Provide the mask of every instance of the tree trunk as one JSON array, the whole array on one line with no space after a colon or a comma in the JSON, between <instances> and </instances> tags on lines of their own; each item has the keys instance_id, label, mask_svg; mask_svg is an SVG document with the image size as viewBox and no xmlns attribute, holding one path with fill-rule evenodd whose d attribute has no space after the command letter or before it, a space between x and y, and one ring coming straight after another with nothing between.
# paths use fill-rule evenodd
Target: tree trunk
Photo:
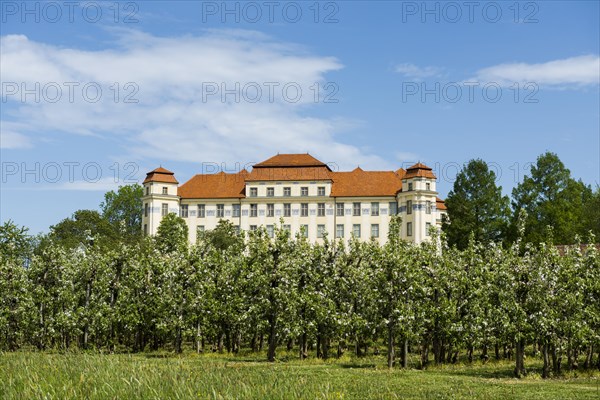
<instances>
[{"instance_id":1,"label":"tree trunk","mask_svg":"<svg viewBox=\"0 0 600 400\"><path fill-rule=\"evenodd\" d=\"M197 353L199 354L203 352L202 340L201 329L201 325L199 320L197 323L196 341Z\"/></svg>"},{"instance_id":2,"label":"tree trunk","mask_svg":"<svg viewBox=\"0 0 600 400\"><path fill-rule=\"evenodd\" d=\"M545 379L549 377L550 364L548 347L549 347L547 343L545 343L542 347L543 364L542 377L543 378Z\"/></svg>"},{"instance_id":3,"label":"tree trunk","mask_svg":"<svg viewBox=\"0 0 600 400\"><path fill-rule=\"evenodd\" d=\"M593 353L593 344L590 344L586 352L586 356L583 367L584 369L588 369L592 365Z\"/></svg>"},{"instance_id":4,"label":"tree trunk","mask_svg":"<svg viewBox=\"0 0 600 400\"><path fill-rule=\"evenodd\" d=\"M394 367L395 359L395 352L394 331L394 327L392 323L390 323L392 322L388 323L388 359L388 368L392 368Z\"/></svg>"},{"instance_id":5,"label":"tree trunk","mask_svg":"<svg viewBox=\"0 0 600 400\"><path fill-rule=\"evenodd\" d=\"M276 350L278 338L277 339L276 324L276 319L273 315L269 319L269 325L268 348L268 352L267 357L268 361L273 362L275 361Z\"/></svg>"},{"instance_id":6,"label":"tree trunk","mask_svg":"<svg viewBox=\"0 0 600 400\"><path fill-rule=\"evenodd\" d=\"M301 360L302 360L306 359L308 355L307 352L307 336L306 332L304 332L300 335L299 340L299 356Z\"/></svg>"},{"instance_id":7,"label":"tree trunk","mask_svg":"<svg viewBox=\"0 0 600 400\"><path fill-rule=\"evenodd\" d=\"M408 364L409 344L407 337L402 339L401 358L401 364L402 368L406 369Z\"/></svg>"},{"instance_id":8,"label":"tree trunk","mask_svg":"<svg viewBox=\"0 0 600 400\"><path fill-rule=\"evenodd\" d=\"M429 362L429 345L428 340L424 339L421 346L421 369L425 369L427 366Z\"/></svg>"},{"instance_id":9,"label":"tree trunk","mask_svg":"<svg viewBox=\"0 0 600 400\"><path fill-rule=\"evenodd\" d=\"M500 347L498 342L496 341L494 348L495 354L495 358L496 360L500 360Z\"/></svg>"},{"instance_id":10,"label":"tree trunk","mask_svg":"<svg viewBox=\"0 0 600 400\"><path fill-rule=\"evenodd\" d=\"M518 378L522 378L526 373L524 363L524 359L525 343L524 339L519 339L515 344L515 366L514 375Z\"/></svg>"}]
</instances>

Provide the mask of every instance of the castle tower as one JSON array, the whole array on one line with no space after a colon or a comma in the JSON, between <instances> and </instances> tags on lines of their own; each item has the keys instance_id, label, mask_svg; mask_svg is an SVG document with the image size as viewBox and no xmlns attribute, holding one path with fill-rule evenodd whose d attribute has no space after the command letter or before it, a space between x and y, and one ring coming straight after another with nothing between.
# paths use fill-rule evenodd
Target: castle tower
<instances>
[{"instance_id":1,"label":"castle tower","mask_svg":"<svg viewBox=\"0 0 600 400\"><path fill-rule=\"evenodd\" d=\"M429 228L438 226L438 213L436 209L437 199L436 182L436 178L431 168L421 163L417 163L406 170L406 172L402 177L402 189L397 196L400 213L402 216L402 228L401 237L416 244L429 239Z\"/></svg>"},{"instance_id":2,"label":"castle tower","mask_svg":"<svg viewBox=\"0 0 600 400\"><path fill-rule=\"evenodd\" d=\"M142 227L144 234L155 235L163 217L171 212L179 214L178 182L174 176L174 173L161 167L149 172L143 182L144 192L143 201Z\"/></svg>"}]
</instances>

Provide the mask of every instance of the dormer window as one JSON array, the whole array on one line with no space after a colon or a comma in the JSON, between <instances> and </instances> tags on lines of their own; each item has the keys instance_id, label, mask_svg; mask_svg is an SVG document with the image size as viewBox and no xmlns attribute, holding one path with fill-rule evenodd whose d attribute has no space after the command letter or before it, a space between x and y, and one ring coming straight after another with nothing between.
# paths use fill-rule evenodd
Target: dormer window
<instances>
[{"instance_id":1,"label":"dormer window","mask_svg":"<svg viewBox=\"0 0 600 400\"><path fill-rule=\"evenodd\" d=\"M162 187L162 193L163 195L167 195L168 193L168 188L166 187Z\"/></svg>"}]
</instances>

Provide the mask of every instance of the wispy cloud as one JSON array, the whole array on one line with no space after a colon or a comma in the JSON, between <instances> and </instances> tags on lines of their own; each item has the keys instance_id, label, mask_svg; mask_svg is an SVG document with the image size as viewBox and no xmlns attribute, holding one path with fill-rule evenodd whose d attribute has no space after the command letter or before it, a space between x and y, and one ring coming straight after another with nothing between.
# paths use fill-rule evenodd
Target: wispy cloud
<instances>
[{"instance_id":1,"label":"wispy cloud","mask_svg":"<svg viewBox=\"0 0 600 400\"><path fill-rule=\"evenodd\" d=\"M415 79L419 80L432 77L437 77L442 75L443 69L439 67L431 66L420 67L414 64L408 63L404 63L396 66L395 71L410 79Z\"/></svg>"},{"instance_id":2,"label":"wispy cloud","mask_svg":"<svg viewBox=\"0 0 600 400\"><path fill-rule=\"evenodd\" d=\"M476 76L473 80L480 81L495 82L501 84L507 84L529 82L533 82L540 86L582 87L600 84L600 57L596 55L586 55L540 63L529 64L527 63L507 63L489 67L477 71Z\"/></svg>"},{"instance_id":3,"label":"wispy cloud","mask_svg":"<svg viewBox=\"0 0 600 400\"><path fill-rule=\"evenodd\" d=\"M1 38L1 54L2 81L32 84L54 82L78 82L75 101L69 102L66 87L60 101L22 102L17 95L9 97L9 104L16 109L3 122L26 121L26 126L18 132L32 138L46 132L65 132L73 134L117 138L127 156L196 162L208 161L225 162L266 158L276 152L310 151L324 160L357 163L374 168L387 165L383 159L363 149L344 142L339 136L349 125L349 120L335 116L328 118L310 117L308 111L315 107L328 107L321 99L315 103L314 85L327 83L327 73L344 68L334 57L315 55L293 43L281 42L261 33L236 30L212 30L200 35L189 35L177 37L160 37L139 31L119 30L115 42L117 47L94 50L61 47L34 41L23 35L8 35ZM103 90L103 97L96 103L81 100L81 87L88 82L100 83ZM284 85L289 83L301 88L302 94L296 103L282 95ZM223 100L221 89L235 89L237 85L251 88L239 98L230 94ZM125 87L131 81L138 89L133 96L137 103L124 103L124 96L134 91ZM207 82L219 85L218 94L207 97ZM253 98L257 84L263 93L257 102L247 101ZM114 101L115 90L110 88L116 81L120 86L119 101ZM274 85L275 96L270 98L268 84ZM287 93L294 97L294 89Z\"/></svg>"},{"instance_id":4,"label":"wispy cloud","mask_svg":"<svg viewBox=\"0 0 600 400\"><path fill-rule=\"evenodd\" d=\"M6 123L2 123L0 126L0 149L19 149L30 148L32 144L29 138L26 136L13 130L14 126L13 124Z\"/></svg>"}]
</instances>

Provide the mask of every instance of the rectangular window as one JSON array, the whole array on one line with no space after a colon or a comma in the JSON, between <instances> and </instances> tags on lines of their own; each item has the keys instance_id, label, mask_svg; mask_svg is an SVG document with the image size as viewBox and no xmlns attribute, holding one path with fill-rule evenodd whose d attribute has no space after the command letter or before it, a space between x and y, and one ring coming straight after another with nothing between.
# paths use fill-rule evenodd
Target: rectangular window
<instances>
[{"instance_id":1,"label":"rectangular window","mask_svg":"<svg viewBox=\"0 0 600 400\"><path fill-rule=\"evenodd\" d=\"M284 224L283 227L283 229L288 231L291 232L291 225L287 224Z\"/></svg>"},{"instance_id":2,"label":"rectangular window","mask_svg":"<svg viewBox=\"0 0 600 400\"><path fill-rule=\"evenodd\" d=\"M258 212L258 208L257 204L250 204L250 217L257 217Z\"/></svg>"},{"instance_id":3,"label":"rectangular window","mask_svg":"<svg viewBox=\"0 0 600 400\"><path fill-rule=\"evenodd\" d=\"M412 222L407 222L407 236L411 236L413 235Z\"/></svg>"},{"instance_id":4,"label":"rectangular window","mask_svg":"<svg viewBox=\"0 0 600 400\"><path fill-rule=\"evenodd\" d=\"M149 204L147 203L145 203L144 208L144 216L147 217L148 217L149 211Z\"/></svg>"},{"instance_id":5,"label":"rectangular window","mask_svg":"<svg viewBox=\"0 0 600 400\"><path fill-rule=\"evenodd\" d=\"M189 209L188 205L181 205L180 216L183 218L188 218Z\"/></svg>"},{"instance_id":6,"label":"rectangular window","mask_svg":"<svg viewBox=\"0 0 600 400\"><path fill-rule=\"evenodd\" d=\"M162 193L163 195L167 195L168 193L168 188L166 187L162 187Z\"/></svg>"},{"instance_id":7,"label":"rectangular window","mask_svg":"<svg viewBox=\"0 0 600 400\"><path fill-rule=\"evenodd\" d=\"M147 224L144 224L144 228L143 229L144 235L147 235L148 233L148 229Z\"/></svg>"},{"instance_id":8,"label":"rectangular window","mask_svg":"<svg viewBox=\"0 0 600 400\"><path fill-rule=\"evenodd\" d=\"M431 190L431 185L430 183L426 183L426 190L429 191Z\"/></svg>"},{"instance_id":9,"label":"rectangular window","mask_svg":"<svg viewBox=\"0 0 600 400\"><path fill-rule=\"evenodd\" d=\"M301 196L308 196L308 187L301 187Z\"/></svg>"},{"instance_id":10,"label":"rectangular window","mask_svg":"<svg viewBox=\"0 0 600 400\"><path fill-rule=\"evenodd\" d=\"M241 230L240 231L240 227L239 225L235 225L234 228L235 234L238 235L239 235Z\"/></svg>"},{"instance_id":11,"label":"rectangular window","mask_svg":"<svg viewBox=\"0 0 600 400\"><path fill-rule=\"evenodd\" d=\"M336 216L344 216L344 203L337 203L336 206Z\"/></svg>"},{"instance_id":12,"label":"rectangular window","mask_svg":"<svg viewBox=\"0 0 600 400\"><path fill-rule=\"evenodd\" d=\"M372 224L371 227L371 237L376 238L380 237L379 236L379 224Z\"/></svg>"},{"instance_id":13,"label":"rectangular window","mask_svg":"<svg viewBox=\"0 0 600 400\"><path fill-rule=\"evenodd\" d=\"M267 235L271 238L275 237L274 236L274 226L272 225L267 225L266 227Z\"/></svg>"},{"instance_id":14,"label":"rectangular window","mask_svg":"<svg viewBox=\"0 0 600 400\"><path fill-rule=\"evenodd\" d=\"M317 226L317 238L323 238L325 230L325 225L321 224L320 224L318 225Z\"/></svg>"},{"instance_id":15,"label":"rectangular window","mask_svg":"<svg viewBox=\"0 0 600 400\"><path fill-rule=\"evenodd\" d=\"M389 205L390 215L396 215L397 213L397 203L395 202L390 202Z\"/></svg>"},{"instance_id":16,"label":"rectangular window","mask_svg":"<svg viewBox=\"0 0 600 400\"><path fill-rule=\"evenodd\" d=\"M267 217L274 217L274 204L267 204Z\"/></svg>"},{"instance_id":17,"label":"rectangular window","mask_svg":"<svg viewBox=\"0 0 600 400\"><path fill-rule=\"evenodd\" d=\"M360 202L356 202L354 203L353 204L353 216L360 216L361 214L361 204Z\"/></svg>"},{"instance_id":18,"label":"rectangular window","mask_svg":"<svg viewBox=\"0 0 600 400\"><path fill-rule=\"evenodd\" d=\"M223 218L224 216L224 204L217 204L217 213L216 217L219 218Z\"/></svg>"},{"instance_id":19,"label":"rectangular window","mask_svg":"<svg viewBox=\"0 0 600 400\"><path fill-rule=\"evenodd\" d=\"M426 233L425 231L426 236L430 236L431 223L427 222L426 225Z\"/></svg>"},{"instance_id":20,"label":"rectangular window","mask_svg":"<svg viewBox=\"0 0 600 400\"><path fill-rule=\"evenodd\" d=\"M268 187L267 190L267 197L274 197L274 188L272 187Z\"/></svg>"},{"instance_id":21,"label":"rectangular window","mask_svg":"<svg viewBox=\"0 0 600 400\"><path fill-rule=\"evenodd\" d=\"M250 225L249 230L252 231L256 231L257 229L257 225Z\"/></svg>"},{"instance_id":22,"label":"rectangular window","mask_svg":"<svg viewBox=\"0 0 600 400\"><path fill-rule=\"evenodd\" d=\"M240 217L241 207L241 205L239 204L233 204L232 216L235 217Z\"/></svg>"},{"instance_id":23,"label":"rectangular window","mask_svg":"<svg viewBox=\"0 0 600 400\"><path fill-rule=\"evenodd\" d=\"M371 205L371 216L379 216L379 203L377 202L372 202Z\"/></svg>"},{"instance_id":24,"label":"rectangular window","mask_svg":"<svg viewBox=\"0 0 600 400\"><path fill-rule=\"evenodd\" d=\"M168 204L166 203L162 203L161 214L162 216L166 216L168 213Z\"/></svg>"},{"instance_id":25,"label":"rectangular window","mask_svg":"<svg viewBox=\"0 0 600 400\"><path fill-rule=\"evenodd\" d=\"M325 203L318 203L318 216L325 216Z\"/></svg>"},{"instance_id":26,"label":"rectangular window","mask_svg":"<svg viewBox=\"0 0 600 400\"><path fill-rule=\"evenodd\" d=\"M354 237L359 238L361 237L361 225L359 224L353 224L352 233Z\"/></svg>"},{"instance_id":27,"label":"rectangular window","mask_svg":"<svg viewBox=\"0 0 600 400\"><path fill-rule=\"evenodd\" d=\"M145 191L146 195L149 195L150 193L150 187L148 186L144 189L146 189Z\"/></svg>"},{"instance_id":28,"label":"rectangular window","mask_svg":"<svg viewBox=\"0 0 600 400\"><path fill-rule=\"evenodd\" d=\"M289 187L284 187L283 189L284 197L290 197L291 195L291 188Z\"/></svg>"},{"instance_id":29,"label":"rectangular window","mask_svg":"<svg viewBox=\"0 0 600 400\"><path fill-rule=\"evenodd\" d=\"M197 228L197 234L200 234L205 231L205 226L203 225L198 225Z\"/></svg>"},{"instance_id":30,"label":"rectangular window","mask_svg":"<svg viewBox=\"0 0 600 400\"><path fill-rule=\"evenodd\" d=\"M412 202L413 201L409 200L407 202L407 214L412 214Z\"/></svg>"},{"instance_id":31,"label":"rectangular window","mask_svg":"<svg viewBox=\"0 0 600 400\"><path fill-rule=\"evenodd\" d=\"M431 206L431 201L426 201L426 214L430 214L432 213Z\"/></svg>"},{"instance_id":32,"label":"rectangular window","mask_svg":"<svg viewBox=\"0 0 600 400\"><path fill-rule=\"evenodd\" d=\"M414 183L410 182L408 184L408 191L413 191L413 184Z\"/></svg>"},{"instance_id":33,"label":"rectangular window","mask_svg":"<svg viewBox=\"0 0 600 400\"><path fill-rule=\"evenodd\" d=\"M250 197L257 197L257 188L250 188Z\"/></svg>"},{"instance_id":34,"label":"rectangular window","mask_svg":"<svg viewBox=\"0 0 600 400\"><path fill-rule=\"evenodd\" d=\"M301 225L301 229L302 233L305 238L308 238L309 230L309 226L307 225Z\"/></svg>"},{"instance_id":35,"label":"rectangular window","mask_svg":"<svg viewBox=\"0 0 600 400\"><path fill-rule=\"evenodd\" d=\"M325 196L325 187L318 187L318 196Z\"/></svg>"},{"instance_id":36,"label":"rectangular window","mask_svg":"<svg viewBox=\"0 0 600 400\"><path fill-rule=\"evenodd\" d=\"M291 204L284 204L284 217L290 217L291 215Z\"/></svg>"},{"instance_id":37,"label":"rectangular window","mask_svg":"<svg viewBox=\"0 0 600 400\"><path fill-rule=\"evenodd\" d=\"M308 215L308 203L302 203L301 206L301 217L307 217Z\"/></svg>"},{"instance_id":38,"label":"rectangular window","mask_svg":"<svg viewBox=\"0 0 600 400\"><path fill-rule=\"evenodd\" d=\"M337 224L336 227L336 237L339 238L343 238L344 236L344 225L342 224Z\"/></svg>"},{"instance_id":39,"label":"rectangular window","mask_svg":"<svg viewBox=\"0 0 600 400\"><path fill-rule=\"evenodd\" d=\"M205 204L198 204L198 218L204 218L206 213L205 206Z\"/></svg>"}]
</instances>

